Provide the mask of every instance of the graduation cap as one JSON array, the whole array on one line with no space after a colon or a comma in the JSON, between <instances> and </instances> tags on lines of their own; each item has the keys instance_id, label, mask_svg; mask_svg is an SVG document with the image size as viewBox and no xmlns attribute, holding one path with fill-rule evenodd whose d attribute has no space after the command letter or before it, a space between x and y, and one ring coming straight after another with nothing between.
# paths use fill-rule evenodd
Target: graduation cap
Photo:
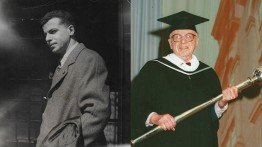
<instances>
[{"instance_id":1,"label":"graduation cap","mask_svg":"<svg viewBox=\"0 0 262 147\"><path fill-rule=\"evenodd\" d=\"M168 24L172 27L170 27L170 32L175 31L173 30L184 29L188 29L193 30L197 33L195 25L205 22L210 20L187 12L186 11L182 11L177 13L158 19L158 21Z\"/></svg>"}]
</instances>

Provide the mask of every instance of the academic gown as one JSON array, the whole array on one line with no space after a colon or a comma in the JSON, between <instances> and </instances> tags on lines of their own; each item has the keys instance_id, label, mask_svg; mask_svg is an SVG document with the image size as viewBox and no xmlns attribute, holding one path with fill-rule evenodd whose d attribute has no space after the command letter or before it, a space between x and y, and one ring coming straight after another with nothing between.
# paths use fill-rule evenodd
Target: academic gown
<instances>
[{"instance_id":1,"label":"academic gown","mask_svg":"<svg viewBox=\"0 0 262 147\"><path fill-rule=\"evenodd\" d=\"M148 116L151 112L155 112L159 114L171 114L172 116L176 116L221 94L221 86L218 78L214 70L210 67L202 62L196 70L192 72L188 72L181 69L177 66L164 58L157 59L147 62L133 82L132 84L131 103L131 135L133 139L147 132L155 127L146 127L145 122ZM215 114L214 105L212 105L177 124L175 131L163 131L135 145L135 147L214 147L218 146L217 137L217 132L219 124L219 120Z\"/></svg>"}]
</instances>

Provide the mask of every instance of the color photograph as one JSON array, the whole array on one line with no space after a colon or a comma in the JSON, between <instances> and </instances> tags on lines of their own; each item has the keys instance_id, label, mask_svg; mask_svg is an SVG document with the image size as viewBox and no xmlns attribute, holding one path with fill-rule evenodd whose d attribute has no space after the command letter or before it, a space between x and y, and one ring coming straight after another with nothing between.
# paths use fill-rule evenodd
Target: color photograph
<instances>
[{"instance_id":1,"label":"color photograph","mask_svg":"<svg viewBox=\"0 0 262 147\"><path fill-rule=\"evenodd\" d=\"M261 1L243 0L237 1L217 0L143 0L132 0L131 5L131 142L133 147L168 147L172 146L195 147L231 147L235 146L258 147L262 145L261 85L262 54L261 35L262 6Z\"/></svg>"}]
</instances>

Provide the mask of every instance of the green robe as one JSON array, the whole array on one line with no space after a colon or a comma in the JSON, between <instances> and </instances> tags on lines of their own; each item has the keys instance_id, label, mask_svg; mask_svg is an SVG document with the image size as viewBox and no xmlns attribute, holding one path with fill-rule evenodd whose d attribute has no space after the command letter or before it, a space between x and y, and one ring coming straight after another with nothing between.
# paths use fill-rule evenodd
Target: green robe
<instances>
[{"instance_id":1,"label":"green robe","mask_svg":"<svg viewBox=\"0 0 262 147\"><path fill-rule=\"evenodd\" d=\"M156 112L159 114L163 114L168 113L174 116L178 115L221 94L221 88L219 80L215 72L212 68L201 62L198 68L192 72L186 72L164 58L160 58L160 59L149 61L141 70L139 74L132 83L131 104L131 133L132 139L134 139L155 127L146 127L145 122L148 116L152 112ZM141 146L144 147L214 147L218 146L217 137L217 133L219 121L215 113L214 104L197 113L177 124L175 131L163 131L135 145L137 147Z\"/></svg>"}]
</instances>

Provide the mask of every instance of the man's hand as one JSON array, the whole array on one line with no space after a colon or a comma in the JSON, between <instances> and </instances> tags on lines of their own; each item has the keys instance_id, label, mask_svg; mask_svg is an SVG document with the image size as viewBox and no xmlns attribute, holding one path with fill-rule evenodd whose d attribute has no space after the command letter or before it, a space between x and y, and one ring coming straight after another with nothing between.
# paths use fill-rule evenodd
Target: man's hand
<instances>
[{"instance_id":1,"label":"man's hand","mask_svg":"<svg viewBox=\"0 0 262 147\"><path fill-rule=\"evenodd\" d=\"M150 119L150 123L160 126L161 126L162 129L166 131L167 130L173 130L173 131L175 130L176 122L174 117L169 114L166 114L160 115L156 113L152 115Z\"/></svg>"},{"instance_id":2,"label":"man's hand","mask_svg":"<svg viewBox=\"0 0 262 147\"><path fill-rule=\"evenodd\" d=\"M224 90L223 89L222 95L223 93L223 98L218 102L218 106L221 108L222 108L230 101L236 98L237 98L238 94L238 88L234 86L233 87L230 83L229 87Z\"/></svg>"}]
</instances>

